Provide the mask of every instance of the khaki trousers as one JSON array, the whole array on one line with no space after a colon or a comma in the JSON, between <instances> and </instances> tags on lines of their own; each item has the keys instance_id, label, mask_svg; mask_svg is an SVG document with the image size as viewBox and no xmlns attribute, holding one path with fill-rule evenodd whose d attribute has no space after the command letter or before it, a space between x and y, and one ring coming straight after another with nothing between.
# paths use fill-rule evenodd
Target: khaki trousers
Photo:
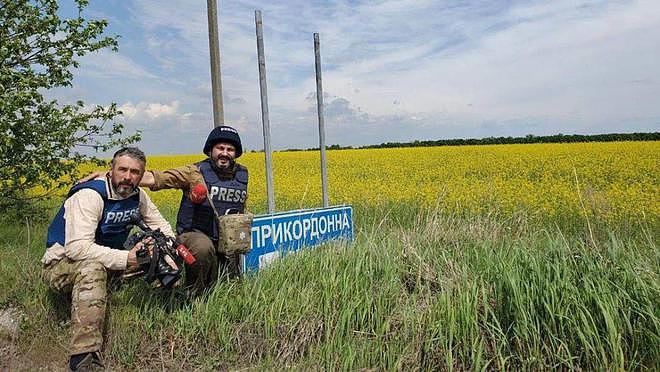
<instances>
[{"instance_id":1,"label":"khaki trousers","mask_svg":"<svg viewBox=\"0 0 660 372\"><path fill-rule=\"evenodd\" d=\"M192 288L198 292L202 292L211 288L217 280L220 270L220 275L234 278L240 276L239 259L239 255L226 256L217 251L217 243L213 242L208 236L203 233L194 231L182 233L178 237L179 241L187 247L196 259L196 263L190 266L186 264L186 286Z\"/></svg>"}]
</instances>

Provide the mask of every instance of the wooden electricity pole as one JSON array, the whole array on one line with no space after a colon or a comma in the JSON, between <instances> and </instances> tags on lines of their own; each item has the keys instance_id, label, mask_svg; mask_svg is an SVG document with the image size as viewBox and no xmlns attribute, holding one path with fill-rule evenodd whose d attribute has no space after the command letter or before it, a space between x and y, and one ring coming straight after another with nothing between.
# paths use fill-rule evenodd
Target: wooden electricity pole
<instances>
[{"instance_id":1,"label":"wooden electricity pole","mask_svg":"<svg viewBox=\"0 0 660 372\"><path fill-rule=\"evenodd\" d=\"M315 62L317 97L317 107L319 130L319 143L321 163L321 171L322 189L323 207L329 207L327 168L325 138L324 109L323 104L322 74L320 50L320 41L318 33L314 33L313 36L314 40Z\"/></svg>"},{"instance_id":2,"label":"wooden electricity pole","mask_svg":"<svg viewBox=\"0 0 660 372\"><path fill-rule=\"evenodd\" d=\"M224 124L224 112L222 90L221 72L220 65L220 53L217 20L217 0L207 0L208 28L211 71L212 89L213 116L214 120L214 128Z\"/></svg>"}]
</instances>

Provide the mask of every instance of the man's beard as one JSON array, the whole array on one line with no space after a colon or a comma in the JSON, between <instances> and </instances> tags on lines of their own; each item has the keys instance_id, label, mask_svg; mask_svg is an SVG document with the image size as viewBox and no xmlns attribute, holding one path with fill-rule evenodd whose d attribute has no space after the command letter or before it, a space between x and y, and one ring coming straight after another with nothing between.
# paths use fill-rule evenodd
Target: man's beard
<instances>
[{"instance_id":1,"label":"man's beard","mask_svg":"<svg viewBox=\"0 0 660 372\"><path fill-rule=\"evenodd\" d=\"M112 183L115 190L120 196L125 197L129 195L135 191L137 187L129 182L121 182L117 184ZM121 191L126 189L122 186L128 186L128 191Z\"/></svg>"},{"instance_id":2,"label":"man's beard","mask_svg":"<svg viewBox=\"0 0 660 372\"><path fill-rule=\"evenodd\" d=\"M214 166L218 171L225 172L232 170L234 166L235 162L235 160L227 157L222 158L227 161L225 165L220 165L219 163L220 157L219 157L212 162Z\"/></svg>"}]
</instances>

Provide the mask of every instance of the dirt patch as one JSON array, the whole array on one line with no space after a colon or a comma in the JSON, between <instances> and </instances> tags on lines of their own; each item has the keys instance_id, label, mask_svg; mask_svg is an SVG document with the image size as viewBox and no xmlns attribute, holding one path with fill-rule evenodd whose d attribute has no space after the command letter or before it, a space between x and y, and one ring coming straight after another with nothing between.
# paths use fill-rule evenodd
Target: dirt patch
<instances>
[{"instance_id":1,"label":"dirt patch","mask_svg":"<svg viewBox=\"0 0 660 372\"><path fill-rule=\"evenodd\" d=\"M20 330L21 321L24 317L23 312L17 307L10 305L0 311L0 370L9 369L10 365L10 361L16 361L19 355L17 343Z\"/></svg>"},{"instance_id":2,"label":"dirt patch","mask_svg":"<svg viewBox=\"0 0 660 372\"><path fill-rule=\"evenodd\" d=\"M0 311L0 334L11 339L16 339L20 331L21 322L25 315L19 308L11 305L1 310Z\"/></svg>"}]
</instances>

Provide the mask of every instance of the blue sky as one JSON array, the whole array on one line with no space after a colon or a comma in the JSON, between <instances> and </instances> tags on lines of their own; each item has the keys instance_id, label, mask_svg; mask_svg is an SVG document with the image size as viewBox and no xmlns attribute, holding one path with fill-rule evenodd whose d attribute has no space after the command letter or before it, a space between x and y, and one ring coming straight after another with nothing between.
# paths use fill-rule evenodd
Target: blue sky
<instances>
[{"instance_id":1,"label":"blue sky","mask_svg":"<svg viewBox=\"0 0 660 372\"><path fill-rule=\"evenodd\" d=\"M293 1L219 1L219 27L226 122L240 131L246 149L263 149L254 13L258 8L263 14L272 145L276 149L318 147L314 70L313 32L320 32L326 112L326 143L357 146L384 142L501 136L648 131L660 131L660 1L477 1ZM119 53L106 51L84 57L72 88L55 92L64 102L82 99L89 104L117 103L125 113L121 120L128 130L143 130L142 147L151 154L198 153L212 125L206 1L92 0L85 15L109 19L109 34L120 35Z\"/></svg>"}]
</instances>

